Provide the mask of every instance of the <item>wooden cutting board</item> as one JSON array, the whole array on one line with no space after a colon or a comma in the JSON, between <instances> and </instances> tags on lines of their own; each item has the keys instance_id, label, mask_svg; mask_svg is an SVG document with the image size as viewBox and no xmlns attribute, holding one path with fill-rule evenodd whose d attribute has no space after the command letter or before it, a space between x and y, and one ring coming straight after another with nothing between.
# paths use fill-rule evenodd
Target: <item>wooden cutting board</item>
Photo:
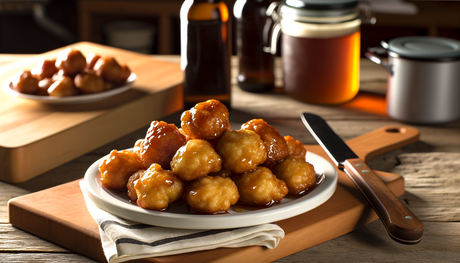
<instances>
[{"instance_id":1,"label":"wooden cutting board","mask_svg":"<svg viewBox=\"0 0 460 263\"><path fill-rule=\"evenodd\" d=\"M378 218L367 202L344 172L338 170L338 183L337 190L329 200L320 206L310 211L292 218L277 222L284 230L286 235L281 241L276 249L268 249L256 246L243 248L225 248L179 255L144 259L135 262L269 262L289 255L345 234ZM8 205L10 223L19 228L81 254L102 262L106 261L102 249L97 225L88 212L77 180L66 184L10 200ZM419 134L417 129L406 127L384 127L346 142L362 159L367 160L386 151L390 151L417 141ZM404 192L404 180L400 175L375 171L378 175L397 196L401 196ZM307 146L308 150L330 160L325 152L317 145Z\"/></svg>"},{"instance_id":2,"label":"wooden cutting board","mask_svg":"<svg viewBox=\"0 0 460 263\"><path fill-rule=\"evenodd\" d=\"M157 60L150 56L87 42L81 42L68 46L79 50L86 56L92 52L105 56L114 56L120 63L127 64L138 77L131 89L115 96L97 102L75 105L49 105L12 97L0 90L0 168L0 180L13 183L23 182L99 147L107 143L148 125L151 120L158 119L178 111L183 107L182 84L183 75L179 64ZM0 83L4 83L6 79L23 69L31 70L40 59L55 59L60 51L67 47L38 55L31 59L24 60L1 68L0 73Z\"/></svg>"}]
</instances>

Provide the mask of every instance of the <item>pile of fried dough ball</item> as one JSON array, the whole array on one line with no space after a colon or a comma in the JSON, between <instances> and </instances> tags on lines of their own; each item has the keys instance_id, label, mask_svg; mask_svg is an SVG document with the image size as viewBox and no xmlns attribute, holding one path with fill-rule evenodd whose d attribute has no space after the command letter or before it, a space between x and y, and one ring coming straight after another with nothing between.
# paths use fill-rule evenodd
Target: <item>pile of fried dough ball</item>
<instances>
[{"instance_id":1,"label":"pile of fried dough ball","mask_svg":"<svg viewBox=\"0 0 460 263\"><path fill-rule=\"evenodd\" d=\"M137 140L133 151L124 150L120 151L112 150L109 156L102 161L99 167L102 185L109 189L127 191L130 201L145 209L163 211L172 203L185 201L190 212L198 214L214 214L227 213L230 207L238 203L246 207L268 207L280 202L287 195L300 195L316 184L316 176L313 165L305 161L306 150L303 144L290 136L281 136L277 129L261 119L254 119L247 122L238 130L230 130L228 109L218 100L209 100L198 104L189 110L184 111L181 117L181 128L162 121L152 121L144 139Z\"/></svg>"},{"instance_id":2,"label":"pile of fried dough ball","mask_svg":"<svg viewBox=\"0 0 460 263\"><path fill-rule=\"evenodd\" d=\"M118 87L125 83L131 74L131 71L127 65L119 63L114 57L110 56L103 57L91 52L86 58L79 50L68 48L59 53L57 59L51 60L40 60L32 70L22 70L16 73L12 81L12 86L14 90L20 93L36 95L59 97L98 93Z\"/></svg>"}]
</instances>

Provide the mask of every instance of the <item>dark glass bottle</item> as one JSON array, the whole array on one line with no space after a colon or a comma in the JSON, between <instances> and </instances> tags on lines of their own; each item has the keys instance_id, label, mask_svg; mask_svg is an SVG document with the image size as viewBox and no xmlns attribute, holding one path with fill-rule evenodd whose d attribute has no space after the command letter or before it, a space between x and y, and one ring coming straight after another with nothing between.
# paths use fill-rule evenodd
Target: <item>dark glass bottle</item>
<instances>
[{"instance_id":1,"label":"dark glass bottle","mask_svg":"<svg viewBox=\"0 0 460 263\"><path fill-rule=\"evenodd\" d=\"M262 92L272 90L274 87L275 76L274 78L274 55L264 52L263 48L268 45L269 30L271 29L271 19L266 15L266 11L272 0L237 0L234 6L234 15L236 19L237 33L237 53L239 64L237 79L239 87L244 90L252 92Z\"/></svg>"},{"instance_id":2,"label":"dark glass bottle","mask_svg":"<svg viewBox=\"0 0 460 263\"><path fill-rule=\"evenodd\" d=\"M184 105L186 109L193 107L197 103L205 101L209 99L217 99L230 108L231 102L230 57L231 53L230 40L230 26L229 13L225 2L218 0L186 0L182 5L180 14L181 22L181 66L184 73Z\"/></svg>"}]
</instances>

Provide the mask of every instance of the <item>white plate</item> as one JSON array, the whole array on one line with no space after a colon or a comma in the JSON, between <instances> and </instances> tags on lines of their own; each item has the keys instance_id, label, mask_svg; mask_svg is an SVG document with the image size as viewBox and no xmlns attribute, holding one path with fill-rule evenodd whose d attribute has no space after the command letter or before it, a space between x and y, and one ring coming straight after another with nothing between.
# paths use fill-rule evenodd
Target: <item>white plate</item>
<instances>
[{"instance_id":1,"label":"white plate","mask_svg":"<svg viewBox=\"0 0 460 263\"><path fill-rule=\"evenodd\" d=\"M136 73L131 73L125 84L125 85L106 91L98 93L90 94L61 97L42 96L20 93L14 90L12 86L12 82L13 76L7 79L3 84L3 91L10 96L25 99L36 101L41 103L52 104L70 105L71 104L82 104L101 100L118 94L128 90L130 88L137 78Z\"/></svg>"},{"instance_id":2,"label":"white plate","mask_svg":"<svg viewBox=\"0 0 460 263\"><path fill-rule=\"evenodd\" d=\"M293 217L311 210L326 202L335 192L337 184L337 173L333 165L323 158L311 152L307 152L306 160L314 165L317 176L323 179L322 183L317 186L313 191L302 197L294 199L292 198L284 198L281 203L273 205L272 207L256 210L246 210L242 212L235 212L231 207L228 214L208 215L201 215L191 214L187 211L186 204L174 204L169 207L167 211L162 212L143 209L129 202L129 198L125 192L118 192L109 190L102 186L98 169L100 163L106 156L93 163L88 169L84 177L84 181L89 198L99 207L108 212L123 218L137 222L152 225L174 228L201 229L223 229L244 227L274 222Z\"/></svg>"}]
</instances>

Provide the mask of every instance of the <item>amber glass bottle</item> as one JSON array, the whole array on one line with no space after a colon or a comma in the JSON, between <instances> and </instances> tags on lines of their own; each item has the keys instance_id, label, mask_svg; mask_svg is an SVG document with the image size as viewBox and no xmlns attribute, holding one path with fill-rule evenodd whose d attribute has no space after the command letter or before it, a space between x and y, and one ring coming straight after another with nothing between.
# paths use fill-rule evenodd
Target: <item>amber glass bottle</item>
<instances>
[{"instance_id":1,"label":"amber glass bottle","mask_svg":"<svg viewBox=\"0 0 460 263\"><path fill-rule=\"evenodd\" d=\"M192 107L197 103L210 99L216 99L220 101L230 108L231 100L230 65L230 57L231 53L230 44L230 25L228 8L224 2L219 0L186 0L183 4L180 11L181 25L181 66L184 73L184 105L186 109Z\"/></svg>"},{"instance_id":2,"label":"amber glass bottle","mask_svg":"<svg viewBox=\"0 0 460 263\"><path fill-rule=\"evenodd\" d=\"M274 55L263 51L264 46L268 46L268 39L269 35L267 31L271 29L271 19L265 13L272 0L237 0L234 6L234 15L236 19L237 39L237 53L239 64L237 79L239 87L244 90L252 92L261 92L273 89L274 85Z\"/></svg>"}]
</instances>

